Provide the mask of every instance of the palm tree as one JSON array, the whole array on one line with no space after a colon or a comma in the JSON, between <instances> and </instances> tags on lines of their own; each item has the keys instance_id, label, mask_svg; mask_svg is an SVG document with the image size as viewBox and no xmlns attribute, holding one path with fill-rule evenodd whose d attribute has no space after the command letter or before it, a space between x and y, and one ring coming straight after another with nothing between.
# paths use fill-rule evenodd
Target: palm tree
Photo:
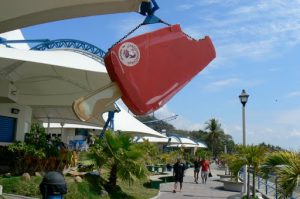
<instances>
[{"instance_id":1,"label":"palm tree","mask_svg":"<svg viewBox=\"0 0 300 199\"><path fill-rule=\"evenodd\" d=\"M213 156L216 156L215 147L219 144L220 144L222 139L224 135L224 132L222 128L221 129L221 124L216 119L213 118L208 121L209 122L204 123L206 124L205 128L208 132L207 140L206 140L212 151Z\"/></svg>"},{"instance_id":2,"label":"palm tree","mask_svg":"<svg viewBox=\"0 0 300 199\"><path fill-rule=\"evenodd\" d=\"M264 170L262 170L266 173L275 172L278 178L278 185L280 190L279 197L282 198L287 198L291 196L295 188L298 186L300 174L300 154L295 152L281 151L279 152L275 152L270 155L266 160L264 164Z\"/></svg>"},{"instance_id":3,"label":"palm tree","mask_svg":"<svg viewBox=\"0 0 300 199\"><path fill-rule=\"evenodd\" d=\"M129 182L129 184L133 183L137 179L141 179L147 177L147 171L144 164L141 160L143 156L143 152L134 147L134 144L132 140L129 135L123 134L117 135L109 131L106 131L104 140L98 140L92 150L93 156L95 159L98 166L102 166L104 165L110 167L110 172L108 181L106 185L106 189L111 192L117 189L117 178Z\"/></svg>"},{"instance_id":4,"label":"palm tree","mask_svg":"<svg viewBox=\"0 0 300 199\"><path fill-rule=\"evenodd\" d=\"M245 158L245 162L247 165L252 167L253 171L252 191L254 198L255 196L256 191L255 184L255 178L257 173L259 172L260 166L263 162L265 158L267 150L265 147L252 145L248 146L244 146L240 145L241 146L237 146L237 151L240 157L244 157ZM249 195L248 192L247 195Z\"/></svg>"}]
</instances>

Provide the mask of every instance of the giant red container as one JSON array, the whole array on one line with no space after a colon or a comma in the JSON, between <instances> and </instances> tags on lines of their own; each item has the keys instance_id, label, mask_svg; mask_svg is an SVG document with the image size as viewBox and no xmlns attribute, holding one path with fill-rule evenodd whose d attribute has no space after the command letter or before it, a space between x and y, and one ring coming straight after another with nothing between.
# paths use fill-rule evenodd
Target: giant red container
<instances>
[{"instance_id":1,"label":"giant red container","mask_svg":"<svg viewBox=\"0 0 300 199\"><path fill-rule=\"evenodd\" d=\"M213 44L208 36L198 41L187 37L181 30L180 25L174 25L169 27L164 28L148 33L131 38L116 45L108 52L105 58L105 64L112 81L116 81L122 92L122 100L134 114L139 115L147 114L156 110L162 106L215 58L216 54Z\"/></svg>"}]
</instances>

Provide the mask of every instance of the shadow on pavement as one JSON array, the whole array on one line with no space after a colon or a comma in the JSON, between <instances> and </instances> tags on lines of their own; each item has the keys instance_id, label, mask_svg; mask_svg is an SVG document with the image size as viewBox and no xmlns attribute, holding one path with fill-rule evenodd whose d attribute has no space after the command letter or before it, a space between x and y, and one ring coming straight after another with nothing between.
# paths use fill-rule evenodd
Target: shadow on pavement
<instances>
[{"instance_id":1,"label":"shadow on pavement","mask_svg":"<svg viewBox=\"0 0 300 199\"><path fill-rule=\"evenodd\" d=\"M227 197L227 199L240 199L241 197L241 195L240 194L237 194Z\"/></svg>"}]
</instances>

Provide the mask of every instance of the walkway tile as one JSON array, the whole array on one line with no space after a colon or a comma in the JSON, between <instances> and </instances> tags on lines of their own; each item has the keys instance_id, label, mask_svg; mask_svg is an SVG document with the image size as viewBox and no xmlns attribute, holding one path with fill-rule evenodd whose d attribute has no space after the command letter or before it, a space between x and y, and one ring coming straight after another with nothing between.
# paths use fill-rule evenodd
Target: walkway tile
<instances>
[{"instance_id":1,"label":"walkway tile","mask_svg":"<svg viewBox=\"0 0 300 199\"><path fill-rule=\"evenodd\" d=\"M222 183L218 181L219 177L218 178L217 174L224 174L224 171L217 170L213 164L212 169L212 171L213 177L208 179L207 184L202 184L202 183L197 184L194 182L193 173L193 169L191 168L187 170L184 179L183 187L182 192L172 193L174 185L174 183L164 183L160 185L160 190L159 195L155 198L160 199L182 199L186 198L191 199L211 199L236 199L240 198L240 194L239 192L235 192L227 191L223 190L223 183ZM201 182L201 179L199 174L199 181Z\"/></svg>"}]
</instances>

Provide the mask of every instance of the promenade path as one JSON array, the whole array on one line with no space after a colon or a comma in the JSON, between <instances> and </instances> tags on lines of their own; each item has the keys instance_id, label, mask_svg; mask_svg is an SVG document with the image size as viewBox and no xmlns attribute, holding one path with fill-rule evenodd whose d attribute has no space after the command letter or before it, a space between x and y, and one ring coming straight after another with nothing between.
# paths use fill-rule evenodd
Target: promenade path
<instances>
[{"instance_id":1,"label":"promenade path","mask_svg":"<svg viewBox=\"0 0 300 199\"><path fill-rule=\"evenodd\" d=\"M211 167L211 172L212 170L213 177L209 178L206 184L201 183L200 173L199 176L199 185L194 182L193 172L193 168L187 169L184 179L183 188L181 192L172 193L174 185L174 183L162 183L160 186L160 191L158 195L155 199L199 199L240 199L240 192L235 192L227 191L223 190L223 183L219 182L217 174L224 174L224 170L218 170L216 165L213 164Z\"/></svg>"}]
</instances>

